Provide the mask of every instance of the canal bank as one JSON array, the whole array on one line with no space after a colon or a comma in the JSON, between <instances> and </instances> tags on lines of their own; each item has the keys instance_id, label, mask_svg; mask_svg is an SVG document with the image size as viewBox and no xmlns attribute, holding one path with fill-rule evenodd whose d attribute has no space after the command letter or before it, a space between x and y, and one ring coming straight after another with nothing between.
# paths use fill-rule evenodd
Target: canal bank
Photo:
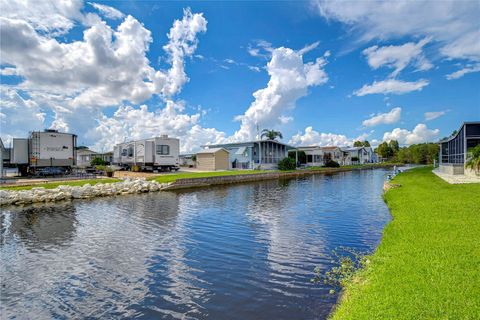
<instances>
[{"instance_id":1,"label":"canal bank","mask_svg":"<svg viewBox=\"0 0 480 320\"><path fill-rule=\"evenodd\" d=\"M83 185L79 182L57 182L50 188L36 185L28 186L16 186L0 188L0 206L13 205L23 205L42 202L53 202L77 199L82 199L129 194L152 192L204 187L268 180L293 178L318 174L331 174L356 170L365 170L393 166L389 164L367 164L369 165L348 166L336 168L313 168L291 171L235 171L171 174L159 176L149 179L128 179L121 181L112 179L110 183L103 183L103 179L86 181Z\"/></svg>"},{"instance_id":2,"label":"canal bank","mask_svg":"<svg viewBox=\"0 0 480 320\"><path fill-rule=\"evenodd\" d=\"M430 167L410 170L395 177L392 182L398 186L385 192L385 200L391 212L393 219L386 227L379 247L369 259L370 263L366 269L359 271L355 279L344 288L342 297L331 319L480 319L480 275L478 269L480 259L480 184L458 185L450 185L433 174Z\"/></svg>"},{"instance_id":3,"label":"canal bank","mask_svg":"<svg viewBox=\"0 0 480 320\"><path fill-rule=\"evenodd\" d=\"M2 291L0 298L0 313L5 318L32 319L70 318L161 319L180 318L214 320L326 319L338 296L332 295L328 284L315 284L310 281L316 266L325 271L332 267L331 251L339 247L350 247L362 252L373 250L379 244L383 228L390 219L390 214L381 196L386 170L378 169L313 175L289 179L273 179L173 192L154 192L113 197L99 197L83 201L72 201L2 208L0 215L2 240L0 244Z\"/></svg>"}]
</instances>

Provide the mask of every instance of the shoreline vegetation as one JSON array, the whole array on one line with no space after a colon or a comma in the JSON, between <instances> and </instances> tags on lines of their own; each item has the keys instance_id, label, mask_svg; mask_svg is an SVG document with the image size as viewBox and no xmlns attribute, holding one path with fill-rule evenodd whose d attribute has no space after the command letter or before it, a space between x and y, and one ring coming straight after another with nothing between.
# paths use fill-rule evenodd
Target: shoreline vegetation
<instances>
[{"instance_id":1,"label":"shoreline vegetation","mask_svg":"<svg viewBox=\"0 0 480 320\"><path fill-rule=\"evenodd\" d=\"M147 181L155 181L159 183L173 183L180 179L189 179L215 177L232 176L250 174L261 174L270 173L275 174L290 173L307 174L330 173L355 170L360 169L366 169L398 166L403 165L398 163L377 163L373 164L343 166L339 168L315 167L310 167L303 169L287 171L271 170L247 170L225 171L201 172L184 172L158 175L153 177L147 178ZM99 178L97 179L80 180L70 181L60 181L41 183L37 183L7 186L0 187L0 190L19 190L30 190L33 188L38 188L53 189L62 186L82 186L87 184L94 185L100 183L106 184L123 181L121 179L113 178Z\"/></svg>"},{"instance_id":2,"label":"shoreline vegetation","mask_svg":"<svg viewBox=\"0 0 480 320\"><path fill-rule=\"evenodd\" d=\"M345 285L330 319L480 319L480 274L478 270L480 263L480 184L469 184L451 185L433 174L431 166L409 170L395 177L391 182L398 186L387 191L384 196L393 219L385 228L381 242L376 251L368 257L369 263L364 269L360 269L350 282Z\"/></svg>"}]
</instances>

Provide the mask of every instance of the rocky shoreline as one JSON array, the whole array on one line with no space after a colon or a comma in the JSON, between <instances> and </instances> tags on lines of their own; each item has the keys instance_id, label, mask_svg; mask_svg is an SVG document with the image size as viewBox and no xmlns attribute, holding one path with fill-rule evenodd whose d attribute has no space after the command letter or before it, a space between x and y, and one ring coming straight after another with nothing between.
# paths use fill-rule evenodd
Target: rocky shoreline
<instances>
[{"instance_id":1,"label":"rocky shoreline","mask_svg":"<svg viewBox=\"0 0 480 320\"><path fill-rule=\"evenodd\" d=\"M126 179L125 181L104 184L100 183L94 185L88 184L81 186L73 186L63 185L53 189L48 189L41 187L36 187L29 190L0 190L0 206L13 205L25 205L35 203L64 201L62 200L82 199L129 194L134 194L161 191L171 184L167 183L162 184L154 181L147 181L144 179Z\"/></svg>"},{"instance_id":2,"label":"rocky shoreline","mask_svg":"<svg viewBox=\"0 0 480 320\"><path fill-rule=\"evenodd\" d=\"M291 172L274 172L211 177L199 178L184 178L168 183L161 183L154 181L149 181L144 178L128 178L119 182L90 184L86 184L82 186L74 186L62 185L52 189L47 189L43 187L35 187L29 190L0 190L0 206L15 205L26 205L35 203L50 202L78 199L85 199L97 197L113 196L127 194L132 194L193 188L240 183L271 179L290 178L319 174L332 174L342 172L357 170L365 170L378 168L379 166L372 165L367 167L359 168L328 168L328 170L299 170ZM384 186L385 191L389 186Z\"/></svg>"}]
</instances>

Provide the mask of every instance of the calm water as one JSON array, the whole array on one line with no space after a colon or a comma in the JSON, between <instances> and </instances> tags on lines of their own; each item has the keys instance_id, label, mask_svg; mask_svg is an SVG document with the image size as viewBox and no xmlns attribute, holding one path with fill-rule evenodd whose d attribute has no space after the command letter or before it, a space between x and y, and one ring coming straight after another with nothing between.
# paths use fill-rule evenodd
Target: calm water
<instances>
[{"instance_id":1,"label":"calm water","mask_svg":"<svg viewBox=\"0 0 480 320\"><path fill-rule=\"evenodd\" d=\"M0 217L1 227L1 293L0 310L2 319L16 318L59 319L75 318L214 319L322 319L328 315L337 297L328 294L329 286L311 283L314 267L330 268L330 251L340 245L368 251L378 245L383 227L389 221L389 212L381 198L384 170L369 170L311 177L282 181L269 181L177 193L167 192L80 201L69 203L3 210Z\"/></svg>"}]
</instances>

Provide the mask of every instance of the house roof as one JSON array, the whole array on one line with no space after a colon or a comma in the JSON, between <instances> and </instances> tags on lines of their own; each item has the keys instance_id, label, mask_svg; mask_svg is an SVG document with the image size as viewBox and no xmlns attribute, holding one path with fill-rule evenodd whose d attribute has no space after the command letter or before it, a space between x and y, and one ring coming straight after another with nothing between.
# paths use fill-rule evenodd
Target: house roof
<instances>
[{"instance_id":1,"label":"house roof","mask_svg":"<svg viewBox=\"0 0 480 320\"><path fill-rule=\"evenodd\" d=\"M364 147L348 147L344 148L341 148L342 151L356 151L366 148Z\"/></svg>"},{"instance_id":2,"label":"house roof","mask_svg":"<svg viewBox=\"0 0 480 320\"><path fill-rule=\"evenodd\" d=\"M237 142L220 144L204 145L202 147L225 148L232 147L236 147L247 146L252 145L256 143L267 142L272 142L278 144L283 145L287 147L287 149L295 149L294 147L284 143L274 140L251 140L253 141Z\"/></svg>"},{"instance_id":3,"label":"house roof","mask_svg":"<svg viewBox=\"0 0 480 320\"><path fill-rule=\"evenodd\" d=\"M209 154L216 153L222 150L227 152L228 153L229 151L223 148L207 148L209 149L204 149L196 153L199 154Z\"/></svg>"},{"instance_id":4,"label":"house roof","mask_svg":"<svg viewBox=\"0 0 480 320\"><path fill-rule=\"evenodd\" d=\"M323 150L332 150L339 149L339 147L335 146L326 146L324 147L319 147Z\"/></svg>"},{"instance_id":5,"label":"house roof","mask_svg":"<svg viewBox=\"0 0 480 320\"><path fill-rule=\"evenodd\" d=\"M89 149L80 149L78 150L77 151L77 155L82 154L98 154L98 153Z\"/></svg>"},{"instance_id":6,"label":"house roof","mask_svg":"<svg viewBox=\"0 0 480 320\"><path fill-rule=\"evenodd\" d=\"M458 130L456 134L446 138L446 139L441 140L437 143L443 143L448 142L456 138L464 126L467 125L473 124L476 125L480 125L480 121L475 121L471 122L463 122L459 129Z\"/></svg>"}]
</instances>

